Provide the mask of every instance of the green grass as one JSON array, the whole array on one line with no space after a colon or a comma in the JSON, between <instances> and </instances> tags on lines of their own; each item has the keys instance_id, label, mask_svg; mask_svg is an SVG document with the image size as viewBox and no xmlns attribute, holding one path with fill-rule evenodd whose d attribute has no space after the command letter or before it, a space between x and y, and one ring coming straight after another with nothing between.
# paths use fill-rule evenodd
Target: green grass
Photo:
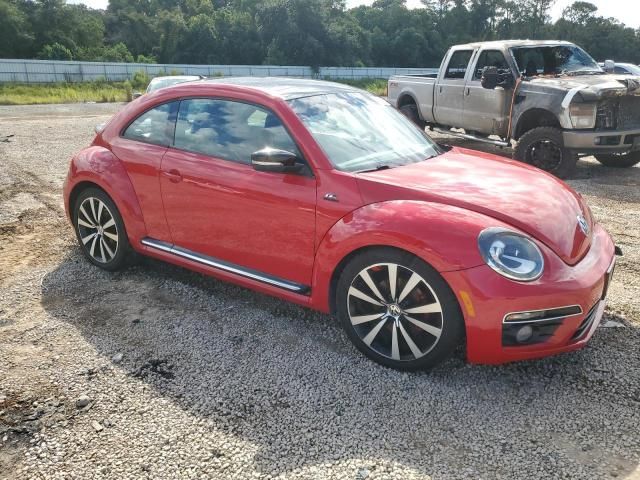
<instances>
[{"instance_id":1,"label":"green grass","mask_svg":"<svg viewBox=\"0 0 640 480\"><path fill-rule=\"evenodd\" d=\"M131 100L132 85L128 82L115 82L97 81L84 83L29 84L4 83L0 85L0 105L58 104L63 103L94 102L104 103L109 102L122 102ZM376 95L386 95L387 81L383 79L372 79L350 80L335 80L336 81L366 90ZM149 78L134 78L134 84L138 90L144 90Z\"/></svg>"},{"instance_id":2,"label":"green grass","mask_svg":"<svg viewBox=\"0 0 640 480\"><path fill-rule=\"evenodd\" d=\"M98 102L102 103L127 101L131 99L131 85L127 82L115 83L97 82L72 84L68 83L30 85L9 83L0 85L0 105L20 105L88 102Z\"/></svg>"}]
</instances>

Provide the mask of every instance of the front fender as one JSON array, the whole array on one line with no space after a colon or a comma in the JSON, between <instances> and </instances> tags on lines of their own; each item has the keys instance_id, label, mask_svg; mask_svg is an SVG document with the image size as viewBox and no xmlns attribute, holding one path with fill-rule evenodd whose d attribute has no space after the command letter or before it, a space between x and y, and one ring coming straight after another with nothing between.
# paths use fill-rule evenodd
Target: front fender
<instances>
[{"instance_id":1,"label":"front fender","mask_svg":"<svg viewBox=\"0 0 640 480\"><path fill-rule=\"evenodd\" d=\"M330 307L330 292L333 273L347 255L357 250L374 246L394 247L411 253L422 259L440 272L456 271L485 264L477 248L477 237L482 230L490 226L501 226L507 228L506 224L484 215L457 207L435 203L407 200L398 200L371 204L360 208L348 214L336 223L327 233L317 249L315 261L312 288L313 293L312 304L320 310L328 312Z\"/></svg>"},{"instance_id":2,"label":"front fender","mask_svg":"<svg viewBox=\"0 0 640 480\"><path fill-rule=\"evenodd\" d=\"M129 177L122 163L108 149L98 146L91 146L80 151L72 158L68 175L64 187L64 195L65 209L70 219L72 218L70 200L76 188L87 182L94 184L104 190L114 202L123 218L130 243L135 247L146 234L146 229L141 209Z\"/></svg>"}]
</instances>

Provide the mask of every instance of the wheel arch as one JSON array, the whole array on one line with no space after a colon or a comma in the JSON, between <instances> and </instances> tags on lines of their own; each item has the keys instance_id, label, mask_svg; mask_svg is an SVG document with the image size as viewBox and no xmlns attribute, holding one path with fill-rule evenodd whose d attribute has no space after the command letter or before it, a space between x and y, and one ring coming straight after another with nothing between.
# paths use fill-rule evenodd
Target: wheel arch
<instances>
[{"instance_id":1,"label":"wheel arch","mask_svg":"<svg viewBox=\"0 0 640 480\"><path fill-rule=\"evenodd\" d=\"M110 151L102 147L93 146L79 152L72 160L69 175L65 183L65 205L70 221L73 217L73 208L78 195L87 188L97 188L105 192L114 203L123 219L130 243L135 247L146 234L146 228L142 212L135 190L123 165Z\"/></svg>"},{"instance_id":2,"label":"wheel arch","mask_svg":"<svg viewBox=\"0 0 640 480\"><path fill-rule=\"evenodd\" d=\"M417 108L419 105L415 97L412 93L408 92L404 91L406 92L403 92L399 95L397 103L397 107L399 108L406 105L412 104L416 105Z\"/></svg>"},{"instance_id":3,"label":"wheel arch","mask_svg":"<svg viewBox=\"0 0 640 480\"><path fill-rule=\"evenodd\" d=\"M404 200L383 202L366 205L347 215L336 223L327 233L316 250L312 280L312 297L309 306L329 314L335 311L335 290L338 278L349 261L359 254L372 249L383 248L395 249L417 257L439 273L473 267L484 264L477 247L477 235L489 225L503 225L502 223L478 213L451 206L420 201Z\"/></svg>"},{"instance_id":4,"label":"wheel arch","mask_svg":"<svg viewBox=\"0 0 640 480\"><path fill-rule=\"evenodd\" d=\"M538 127L552 127L561 128L561 123L555 114L544 108L531 108L521 113L518 118L512 137L517 140L528 131Z\"/></svg>"}]
</instances>

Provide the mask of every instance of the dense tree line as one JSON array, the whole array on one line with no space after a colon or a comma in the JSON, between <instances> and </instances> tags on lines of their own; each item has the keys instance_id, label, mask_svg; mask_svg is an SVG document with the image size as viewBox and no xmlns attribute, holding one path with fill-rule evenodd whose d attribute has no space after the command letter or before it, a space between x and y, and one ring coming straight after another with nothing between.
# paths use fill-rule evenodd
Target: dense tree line
<instances>
[{"instance_id":1,"label":"dense tree line","mask_svg":"<svg viewBox=\"0 0 640 480\"><path fill-rule=\"evenodd\" d=\"M438 66L444 52L450 45L469 41L513 38L564 39L578 43L599 60L607 58L640 64L640 31L629 28L613 19L598 16L596 7L589 2L577 1L565 10L562 18L554 23L548 15L554 0L423 0L423 8L407 9L404 0L376 0L372 5L347 9L343 0L110 0L106 11L90 9L83 5L68 4L63 0L0 0L0 58L38 58L107 61L213 64L254 64L358 66Z\"/></svg>"}]
</instances>

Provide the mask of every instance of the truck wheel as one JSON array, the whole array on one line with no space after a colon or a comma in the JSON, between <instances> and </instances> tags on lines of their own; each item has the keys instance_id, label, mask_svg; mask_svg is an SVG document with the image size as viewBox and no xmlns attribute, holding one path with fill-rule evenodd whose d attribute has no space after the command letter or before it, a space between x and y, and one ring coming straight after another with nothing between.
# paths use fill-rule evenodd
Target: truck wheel
<instances>
[{"instance_id":1,"label":"truck wheel","mask_svg":"<svg viewBox=\"0 0 640 480\"><path fill-rule=\"evenodd\" d=\"M399 111L420 128L424 130L426 123L420 118L417 106L413 103L409 103L400 107Z\"/></svg>"},{"instance_id":2,"label":"truck wheel","mask_svg":"<svg viewBox=\"0 0 640 480\"><path fill-rule=\"evenodd\" d=\"M551 173L560 178L566 178L570 176L575 168L578 158L576 153L564 147L562 133L560 129L553 127L539 127L528 131L520 138L514 152L514 158L521 161Z\"/></svg>"},{"instance_id":3,"label":"truck wheel","mask_svg":"<svg viewBox=\"0 0 640 480\"><path fill-rule=\"evenodd\" d=\"M640 162L640 151L637 151L620 154L603 154L595 155L596 159L603 165L608 167L625 168L634 166Z\"/></svg>"}]
</instances>

